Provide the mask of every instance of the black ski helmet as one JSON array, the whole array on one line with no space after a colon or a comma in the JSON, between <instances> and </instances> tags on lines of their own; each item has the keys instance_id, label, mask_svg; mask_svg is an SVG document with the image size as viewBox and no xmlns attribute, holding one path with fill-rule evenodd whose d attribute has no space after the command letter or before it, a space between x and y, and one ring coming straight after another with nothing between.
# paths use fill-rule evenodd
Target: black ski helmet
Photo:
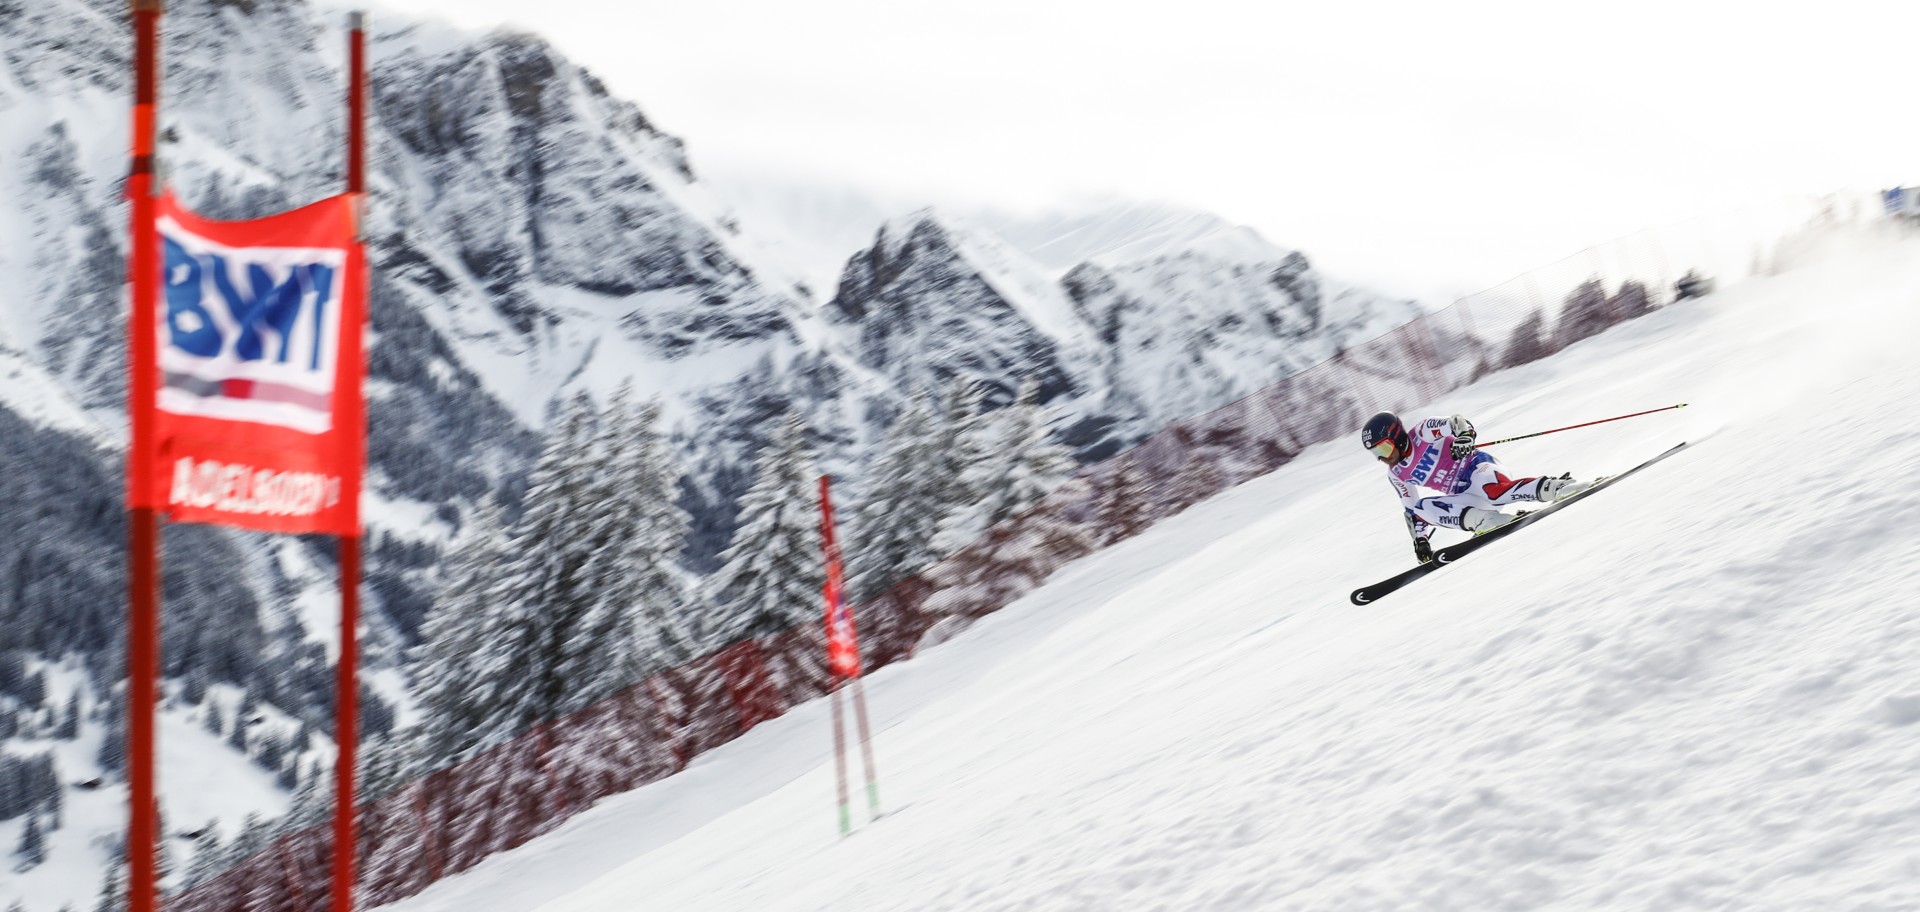
<instances>
[{"instance_id":1,"label":"black ski helmet","mask_svg":"<svg viewBox=\"0 0 1920 912\"><path fill-rule=\"evenodd\" d=\"M1394 413L1383 411L1372 416L1364 425L1362 431L1363 446L1384 462L1393 463L1405 457L1410 451L1410 440L1402 422ZM1385 444L1391 444L1391 450L1382 453Z\"/></svg>"}]
</instances>

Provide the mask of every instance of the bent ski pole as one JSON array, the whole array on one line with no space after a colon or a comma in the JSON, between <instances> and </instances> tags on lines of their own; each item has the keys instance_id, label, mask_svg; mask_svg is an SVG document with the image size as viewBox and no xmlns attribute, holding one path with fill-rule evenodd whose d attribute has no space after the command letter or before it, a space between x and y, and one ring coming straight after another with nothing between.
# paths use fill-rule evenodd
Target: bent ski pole
<instances>
[{"instance_id":1,"label":"bent ski pole","mask_svg":"<svg viewBox=\"0 0 1920 912\"><path fill-rule=\"evenodd\" d=\"M1511 437L1484 443L1478 443L1475 448L1481 448L1579 428L1670 410L1680 409L1686 407L1687 403L1678 404L1610 418L1593 421L1555 429Z\"/></svg>"}]
</instances>

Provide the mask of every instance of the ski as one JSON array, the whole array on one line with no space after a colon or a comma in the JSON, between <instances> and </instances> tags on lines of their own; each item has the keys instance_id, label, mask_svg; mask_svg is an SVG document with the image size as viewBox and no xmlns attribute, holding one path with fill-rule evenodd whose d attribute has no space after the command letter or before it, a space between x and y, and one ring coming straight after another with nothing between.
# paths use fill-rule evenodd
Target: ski
<instances>
[{"instance_id":1,"label":"ski","mask_svg":"<svg viewBox=\"0 0 1920 912\"><path fill-rule=\"evenodd\" d=\"M1433 561L1416 566L1372 585L1354 590L1349 599L1356 605L1367 605L1497 540L1562 508L1577 502L1623 479L1676 453L1688 445L1683 442L1658 455L1617 475L1607 478L1575 496L1528 513L1520 519L1492 531L1435 551Z\"/></svg>"}]
</instances>

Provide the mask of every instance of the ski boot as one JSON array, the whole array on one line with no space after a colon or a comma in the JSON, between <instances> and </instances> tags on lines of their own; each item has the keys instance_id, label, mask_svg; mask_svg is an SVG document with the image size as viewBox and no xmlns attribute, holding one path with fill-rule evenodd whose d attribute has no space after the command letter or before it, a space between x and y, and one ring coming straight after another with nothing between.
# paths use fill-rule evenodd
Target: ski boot
<instances>
[{"instance_id":1,"label":"ski boot","mask_svg":"<svg viewBox=\"0 0 1920 912\"><path fill-rule=\"evenodd\" d=\"M1556 478L1543 477L1539 482L1537 489L1537 500L1542 503L1553 503L1574 497L1590 489L1606 479L1602 477L1591 481L1574 480L1568 472Z\"/></svg>"},{"instance_id":2,"label":"ski boot","mask_svg":"<svg viewBox=\"0 0 1920 912\"><path fill-rule=\"evenodd\" d=\"M1463 508L1462 512L1460 528L1477 536L1487 533L1516 521L1527 514L1523 512L1511 514L1483 508Z\"/></svg>"}]
</instances>

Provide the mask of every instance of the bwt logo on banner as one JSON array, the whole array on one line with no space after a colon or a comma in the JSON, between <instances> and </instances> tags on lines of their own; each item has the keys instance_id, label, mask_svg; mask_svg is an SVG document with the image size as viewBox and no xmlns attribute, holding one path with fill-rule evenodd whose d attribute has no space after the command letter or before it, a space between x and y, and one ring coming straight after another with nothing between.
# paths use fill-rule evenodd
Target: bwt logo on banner
<instances>
[{"instance_id":1,"label":"bwt logo on banner","mask_svg":"<svg viewBox=\"0 0 1920 912\"><path fill-rule=\"evenodd\" d=\"M165 312L159 359L164 377L158 407L175 414L264 423L308 433L324 433L332 427L332 400L340 334L340 292L347 251L327 248L230 248L194 235L170 219L163 219Z\"/></svg>"}]
</instances>

